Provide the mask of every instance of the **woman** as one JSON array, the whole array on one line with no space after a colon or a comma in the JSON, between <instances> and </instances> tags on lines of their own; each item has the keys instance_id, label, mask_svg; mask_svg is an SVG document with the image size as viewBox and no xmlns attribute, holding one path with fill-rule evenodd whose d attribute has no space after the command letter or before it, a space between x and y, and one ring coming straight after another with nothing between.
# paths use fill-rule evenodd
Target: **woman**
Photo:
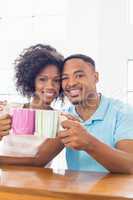
<instances>
[{"instance_id":1,"label":"woman","mask_svg":"<svg viewBox=\"0 0 133 200\"><path fill-rule=\"evenodd\" d=\"M18 91L24 96L28 97L30 99L29 103L23 105L24 108L49 109L47 110L52 109L51 106L52 101L62 94L61 85L61 76L63 61L63 56L58 53L53 47L47 45L37 44L38 45L32 46L24 51L15 62L15 68L16 86ZM29 157L25 158L11 157L0 156L0 163L9 164L18 164L43 166L55 157L64 147L59 138L49 139L45 140L43 144L40 146L39 151L34 158ZM8 133L7 132L10 128L11 120L9 114L0 119L0 128L1 136Z\"/></svg>"},{"instance_id":2,"label":"woman","mask_svg":"<svg viewBox=\"0 0 133 200\"><path fill-rule=\"evenodd\" d=\"M16 61L15 64L15 73L17 90L24 96L28 97L28 99L32 99L31 103L24 105L24 107L29 107L43 109L51 109L50 105L53 100L58 97L61 93L61 76L63 60L63 56L58 53L55 49L50 46L46 45L38 44L27 49L23 52Z\"/></svg>"}]
</instances>

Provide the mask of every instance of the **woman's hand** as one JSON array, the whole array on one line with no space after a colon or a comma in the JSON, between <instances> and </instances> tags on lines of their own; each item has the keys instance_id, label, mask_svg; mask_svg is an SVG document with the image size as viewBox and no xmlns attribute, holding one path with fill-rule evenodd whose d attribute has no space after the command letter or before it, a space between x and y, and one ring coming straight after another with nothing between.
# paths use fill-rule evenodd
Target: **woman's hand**
<instances>
[{"instance_id":1,"label":"woman's hand","mask_svg":"<svg viewBox=\"0 0 133 200\"><path fill-rule=\"evenodd\" d=\"M0 116L0 139L2 139L2 137L9 134L9 130L11 129L11 116L9 114L5 114L7 115Z\"/></svg>"}]
</instances>

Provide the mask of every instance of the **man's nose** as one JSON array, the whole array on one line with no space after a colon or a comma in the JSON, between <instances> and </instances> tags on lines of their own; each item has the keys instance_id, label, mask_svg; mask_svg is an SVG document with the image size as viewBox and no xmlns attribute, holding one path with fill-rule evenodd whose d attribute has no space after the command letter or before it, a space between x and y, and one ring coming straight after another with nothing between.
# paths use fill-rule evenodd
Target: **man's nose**
<instances>
[{"instance_id":1,"label":"man's nose","mask_svg":"<svg viewBox=\"0 0 133 200\"><path fill-rule=\"evenodd\" d=\"M74 77L70 77L72 78L69 78L68 83L69 86L73 86L77 84L77 82L75 78Z\"/></svg>"}]
</instances>

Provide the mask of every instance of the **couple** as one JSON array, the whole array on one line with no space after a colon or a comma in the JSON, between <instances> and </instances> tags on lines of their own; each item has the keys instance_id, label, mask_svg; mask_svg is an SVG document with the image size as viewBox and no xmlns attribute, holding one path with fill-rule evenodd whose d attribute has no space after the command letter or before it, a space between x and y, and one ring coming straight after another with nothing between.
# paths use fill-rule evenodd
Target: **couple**
<instances>
[{"instance_id":1,"label":"couple","mask_svg":"<svg viewBox=\"0 0 133 200\"><path fill-rule=\"evenodd\" d=\"M72 104L73 105L64 110L71 115L68 115L68 119L61 123L65 130L59 132L57 137L54 139L47 139L40 147L35 157L33 158L20 158L0 157L0 163L11 164L20 164L38 166L44 166L51 160L66 146L66 157L68 169L75 170L79 170L103 172L133 173L133 109L116 100L108 98L97 92L96 85L99 79L98 74L95 68L95 62L89 57L85 55L77 54L70 56L65 59L52 47L38 44L40 45L33 46L26 50L16 61L16 85L18 90L25 96L32 97L32 102L23 106L27 108L52 109L50 105L53 100L59 96L63 99L63 95L67 96ZM1 137L7 134L10 128L11 121L10 116L3 116L0 120L0 131Z\"/></svg>"}]
</instances>

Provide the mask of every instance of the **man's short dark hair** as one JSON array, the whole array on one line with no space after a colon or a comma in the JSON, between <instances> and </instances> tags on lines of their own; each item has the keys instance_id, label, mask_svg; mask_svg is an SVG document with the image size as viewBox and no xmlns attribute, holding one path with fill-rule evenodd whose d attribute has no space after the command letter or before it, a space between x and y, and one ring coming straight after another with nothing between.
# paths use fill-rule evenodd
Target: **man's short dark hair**
<instances>
[{"instance_id":1,"label":"man's short dark hair","mask_svg":"<svg viewBox=\"0 0 133 200\"><path fill-rule=\"evenodd\" d=\"M95 61L90 57L83 54L74 54L70 56L66 58L65 57L64 63L65 65L65 62L71 59L76 58L82 59L84 61L92 65L94 68L95 70Z\"/></svg>"}]
</instances>

